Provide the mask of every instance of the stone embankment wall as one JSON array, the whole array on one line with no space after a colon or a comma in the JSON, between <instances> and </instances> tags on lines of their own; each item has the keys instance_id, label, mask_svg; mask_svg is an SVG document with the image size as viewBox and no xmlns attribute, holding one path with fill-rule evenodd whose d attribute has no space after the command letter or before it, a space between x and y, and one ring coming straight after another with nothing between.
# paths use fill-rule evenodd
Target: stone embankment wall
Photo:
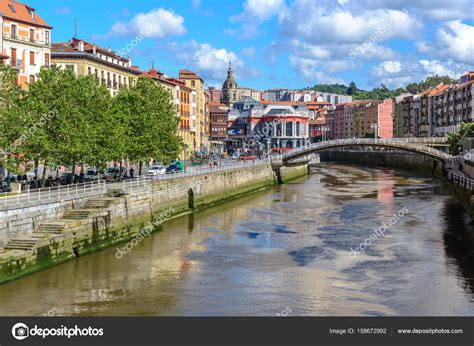
<instances>
[{"instance_id":1,"label":"stone embankment wall","mask_svg":"<svg viewBox=\"0 0 474 346\"><path fill-rule=\"evenodd\" d=\"M128 245L160 228L161 223L172 218L265 188L276 183L276 176L269 162L253 166L195 176L184 177L168 180L158 180L151 184L139 184L126 191L118 189L110 190L104 195L74 202L74 208L70 205L47 204L28 208L28 222L29 226L18 232L18 236L6 239L4 248L0 248L0 283L5 283L63 262L110 246L128 241ZM297 167L283 168L281 172L282 180L286 182L306 175L308 171L307 165ZM29 214L40 213L42 221L31 222ZM19 211L15 214L19 216L23 213ZM9 235L16 232L7 231Z\"/></svg>"},{"instance_id":2,"label":"stone embankment wall","mask_svg":"<svg viewBox=\"0 0 474 346\"><path fill-rule=\"evenodd\" d=\"M440 178L443 177L442 166L439 162L435 163L435 160L425 156L417 154L404 152L367 151L366 152L350 151L335 151L327 151L320 154L321 160L323 162L328 161L346 163L350 163L373 166L386 166L396 168L422 171L429 174L433 174Z\"/></svg>"}]
</instances>

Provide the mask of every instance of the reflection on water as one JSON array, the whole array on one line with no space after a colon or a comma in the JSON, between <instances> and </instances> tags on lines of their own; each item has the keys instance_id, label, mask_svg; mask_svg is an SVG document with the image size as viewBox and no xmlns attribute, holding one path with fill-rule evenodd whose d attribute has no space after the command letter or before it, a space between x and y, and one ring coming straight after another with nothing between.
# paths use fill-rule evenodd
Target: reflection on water
<instances>
[{"instance_id":1,"label":"reflection on water","mask_svg":"<svg viewBox=\"0 0 474 346\"><path fill-rule=\"evenodd\" d=\"M474 315L474 233L461 206L447 194L441 183L428 177L399 171L326 164L314 171L310 177L166 223L163 230L140 243L129 255L116 260L113 248L50 269L0 287L0 315L42 315L54 310L59 315L264 315L274 316L289 307L292 315ZM358 256L351 256L351 250L370 239L370 235L384 224L388 225L383 235L374 240ZM404 207L409 211L397 220L392 218Z\"/></svg>"}]
</instances>

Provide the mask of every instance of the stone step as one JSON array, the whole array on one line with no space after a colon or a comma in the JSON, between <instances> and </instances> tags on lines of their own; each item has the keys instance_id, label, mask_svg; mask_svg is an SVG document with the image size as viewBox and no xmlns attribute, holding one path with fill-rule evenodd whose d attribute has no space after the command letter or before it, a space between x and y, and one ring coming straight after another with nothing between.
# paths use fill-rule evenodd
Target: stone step
<instances>
[{"instance_id":1,"label":"stone step","mask_svg":"<svg viewBox=\"0 0 474 346\"><path fill-rule=\"evenodd\" d=\"M126 194L125 193L122 189L110 189L105 193L105 197L121 197Z\"/></svg>"},{"instance_id":2,"label":"stone step","mask_svg":"<svg viewBox=\"0 0 474 346\"><path fill-rule=\"evenodd\" d=\"M89 209L97 209L108 208L110 205L112 201L111 199L104 199L100 198L102 199L91 199L87 200L84 206L84 208Z\"/></svg>"},{"instance_id":3,"label":"stone step","mask_svg":"<svg viewBox=\"0 0 474 346\"><path fill-rule=\"evenodd\" d=\"M63 219L67 219L80 220L90 218L90 217L93 212L93 210L87 209L73 209L65 212L63 216Z\"/></svg>"},{"instance_id":4,"label":"stone step","mask_svg":"<svg viewBox=\"0 0 474 346\"><path fill-rule=\"evenodd\" d=\"M4 247L5 250L30 250L34 248L37 243L38 243L39 239L25 238L19 238L15 239L10 239Z\"/></svg>"},{"instance_id":5,"label":"stone step","mask_svg":"<svg viewBox=\"0 0 474 346\"><path fill-rule=\"evenodd\" d=\"M64 223L56 222L42 222L38 225L37 230L62 230L65 228L65 224Z\"/></svg>"}]
</instances>

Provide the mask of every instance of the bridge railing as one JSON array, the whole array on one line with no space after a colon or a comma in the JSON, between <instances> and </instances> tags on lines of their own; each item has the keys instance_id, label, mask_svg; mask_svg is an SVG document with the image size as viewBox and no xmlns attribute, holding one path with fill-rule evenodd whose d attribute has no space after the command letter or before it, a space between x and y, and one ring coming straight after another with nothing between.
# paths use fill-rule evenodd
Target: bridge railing
<instances>
[{"instance_id":1,"label":"bridge railing","mask_svg":"<svg viewBox=\"0 0 474 346\"><path fill-rule=\"evenodd\" d=\"M313 150L320 150L339 147L356 146L360 145L369 146L383 146L408 150L410 151L414 151L431 156L447 160L452 158L452 156L439 150L422 145L422 138L419 144L410 142L405 139L362 139L340 139L322 142L314 143L285 152L282 156L282 160L289 160L300 155L299 154L303 152L309 152Z\"/></svg>"},{"instance_id":2,"label":"bridge railing","mask_svg":"<svg viewBox=\"0 0 474 346\"><path fill-rule=\"evenodd\" d=\"M451 173L449 177L449 180L454 184L468 191L473 192L474 190L474 179L469 178L461 174L457 173Z\"/></svg>"}]
</instances>

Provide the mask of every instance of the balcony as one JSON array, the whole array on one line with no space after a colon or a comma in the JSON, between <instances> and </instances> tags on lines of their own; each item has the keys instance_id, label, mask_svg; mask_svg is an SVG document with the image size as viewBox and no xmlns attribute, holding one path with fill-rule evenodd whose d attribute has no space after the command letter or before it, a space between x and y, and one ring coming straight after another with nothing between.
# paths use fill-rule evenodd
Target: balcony
<instances>
[{"instance_id":1,"label":"balcony","mask_svg":"<svg viewBox=\"0 0 474 346\"><path fill-rule=\"evenodd\" d=\"M50 40L35 40L33 37L29 36L26 37L15 34L3 33L3 39L12 41L16 42L20 42L30 44L37 46L46 46L50 47L52 45L51 44Z\"/></svg>"},{"instance_id":2,"label":"balcony","mask_svg":"<svg viewBox=\"0 0 474 346\"><path fill-rule=\"evenodd\" d=\"M20 59L10 59L10 64L13 69L18 69L18 70L22 68L22 60Z\"/></svg>"}]
</instances>

